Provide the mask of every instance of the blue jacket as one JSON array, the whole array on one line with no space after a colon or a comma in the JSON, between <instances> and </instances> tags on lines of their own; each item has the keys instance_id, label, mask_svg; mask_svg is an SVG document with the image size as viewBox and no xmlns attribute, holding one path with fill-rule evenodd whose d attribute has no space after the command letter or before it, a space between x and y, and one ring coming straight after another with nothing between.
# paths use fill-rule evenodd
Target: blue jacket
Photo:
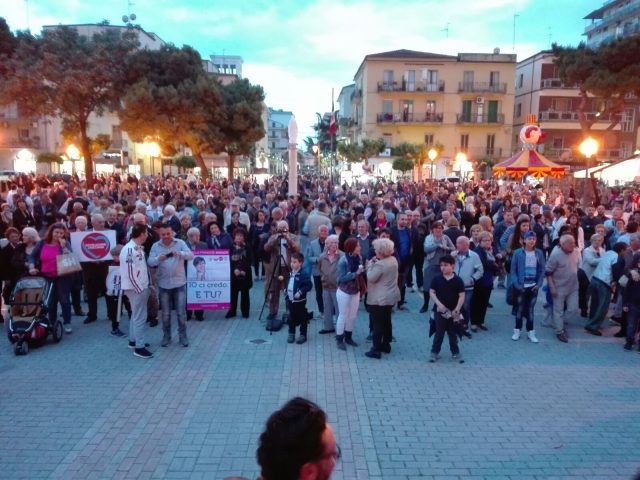
<instances>
[{"instance_id":1,"label":"blue jacket","mask_svg":"<svg viewBox=\"0 0 640 480\"><path fill-rule=\"evenodd\" d=\"M306 296L308 292L312 289L313 285L311 281L310 277L308 273L305 269L301 269L298 273L291 273L292 278L294 278L293 290L294 294L300 293L300 298L288 298L288 283L285 287L285 293L287 296L287 300L295 303L299 302L306 301Z\"/></svg>"},{"instance_id":2,"label":"blue jacket","mask_svg":"<svg viewBox=\"0 0 640 480\"><path fill-rule=\"evenodd\" d=\"M519 290L524 289L525 261L526 255L523 248L518 248L514 253L512 259L510 276L513 287ZM536 269L536 284L538 288L541 288L544 279L545 269L545 258L543 252L536 248L535 253L537 262Z\"/></svg>"}]
</instances>

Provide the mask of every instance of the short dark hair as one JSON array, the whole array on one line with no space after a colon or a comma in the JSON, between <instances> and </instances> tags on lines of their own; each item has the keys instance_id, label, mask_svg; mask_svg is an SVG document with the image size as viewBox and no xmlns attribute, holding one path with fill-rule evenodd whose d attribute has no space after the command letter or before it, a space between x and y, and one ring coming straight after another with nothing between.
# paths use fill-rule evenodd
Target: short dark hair
<instances>
[{"instance_id":1,"label":"short dark hair","mask_svg":"<svg viewBox=\"0 0 640 480\"><path fill-rule=\"evenodd\" d=\"M446 263L444 264L455 265L455 261L453 257L452 256L447 254L442 256L439 261L439 264Z\"/></svg>"},{"instance_id":2,"label":"short dark hair","mask_svg":"<svg viewBox=\"0 0 640 480\"><path fill-rule=\"evenodd\" d=\"M131 231L131 239L135 239L147 232L147 228L146 225L136 224L134 224Z\"/></svg>"},{"instance_id":3,"label":"short dark hair","mask_svg":"<svg viewBox=\"0 0 640 480\"><path fill-rule=\"evenodd\" d=\"M202 263L206 263L205 259L204 258L200 256L197 256L193 259L193 263L194 267L197 266Z\"/></svg>"},{"instance_id":4,"label":"short dark hair","mask_svg":"<svg viewBox=\"0 0 640 480\"><path fill-rule=\"evenodd\" d=\"M322 436L327 426L327 420L325 412L316 404L304 398L296 397L287 402L283 407L272 414L267 421L264 432L260 435L258 448L256 454L258 463L261 468L261 475L264 480L297 480L302 466L306 463L320 459L323 454Z\"/></svg>"},{"instance_id":5,"label":"short dark hair","mask_svg":"<svg viewBox=\"0 0 640 480\"><path fill-rule=\"evenodd\" d=\"M291 259L294 259L301 263L305 262L304 261L304 255L298 252L291 254Z\"/></svg>"}]
</instances>

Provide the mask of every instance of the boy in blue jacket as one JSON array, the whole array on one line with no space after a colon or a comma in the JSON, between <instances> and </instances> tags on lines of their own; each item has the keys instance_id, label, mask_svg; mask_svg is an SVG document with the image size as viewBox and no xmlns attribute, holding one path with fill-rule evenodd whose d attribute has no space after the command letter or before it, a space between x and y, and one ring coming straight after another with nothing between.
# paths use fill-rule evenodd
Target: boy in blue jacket
<instances>
[{"instance_id":1,"label":"boy in blue jacket","mask_svg":"<svg viewBox=\"0 0 640 480\"><path fill-rule=\"evenodd\" d=\"M291 272L286 291L286 302L289 312L289 328L288 343L294 343L296 326L300 325L300 335L296 341L297 344L304 344L307 340L307 328L310 317L309 313L306 308L306 295L312 288L312 283L308 271L302 269L304 262L304 256L298 252L291 255Z\"/></svg>"}]
</instances>

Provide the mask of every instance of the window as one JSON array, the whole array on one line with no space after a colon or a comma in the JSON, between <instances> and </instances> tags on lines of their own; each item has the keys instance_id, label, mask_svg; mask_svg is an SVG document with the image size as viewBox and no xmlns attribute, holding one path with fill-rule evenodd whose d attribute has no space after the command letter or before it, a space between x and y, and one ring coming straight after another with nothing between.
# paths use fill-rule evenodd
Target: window
<instances>
[{"instance_id":1,"label":"window","mask_svg":"<svg viewBox=\"0 0 640 480\"><path fill-rule=\"evenodd\" d=\"M463 76L463 91L473 91L474 77L474 72L472 71L464 71Z\"/></svg>"},{"instance_id":2,"label":"window","mask_svg":"<svg viewBox=\"0 0 640 480\"><path fill-rule=\"evenodd\" d=\"M496 87L499 86L500 80L500 72L498 71L492 71L491 73L490 71L489 82L490 86Z\"/></svg>"},{"instance_id":3,"label":"window","mask_svg":"<svg viewBox=\"0 0 640 480\"><path fill-rule=\"evenodd\" d=\"M427 145L434 145L434 134L425 134L424 139L424 143Z\"/></svg>"},{"instance_id":4,"label":"window","mask_svg":"<svg viewBox=\"0 0 640 480\"><path fill-rule=\"evenodd\" d=\"M632 156L632 143L630 142L620 142L620 159L624 159L628 158Z\"/></svg>"},{"instance_id":5,"label":"window","mask_svg":"<svg viewBox=\"0 0 640 480\"><path fill-rule=\"evenodd\" d=\"M393 102L390 100L383 100L382 111L383 114L392 114L393 112Z\"/></svg>"},{"instance_id":6,"label":"window","mask_svg":"<svg viewBox=\"0 0 640 480\"><path fill-rule=\"evenodd\" d=\"M427 100L426 105L425 121L436 121L437 119L436 108L436 102L432 100Z\"/></svg>"},{"instance_id":7,"label":"window","mask_svg":"<svg viewBox=\"0 0 640 480\"><path fill-rule=\"evenodd\" d=\"M404 78L406 91L415 91L416 89L416 74L415 70L410 70L405 72L405 76Z\"/></svg>"},{"instance_id":8,"label":"window","mask_svg":"<svg viewBox=\"0 0 640 480\"><path fill-rule=\"evenodd\" d=\"M490 100L489 102L488 100L487 117L487 122L490 123L497 123L498 121L498 101L496 100Z\"/></svg>"},{"instance_id":9,"label":"window","mask_svg":"<svg viewBox=\"0 0 640 480\"><path fill-rule=\"evenodd\" d=\"M401 103L401 109L402 121L407 122L412 121L413 119L414 108L413 107L413 101L409 100L402 100Z\"/></svg>"},{"instance_id":10,"label":"window","mask_svg":"<svg viewBox=\"0 0 640 480\"><path fill-rule=\"evenodd\" d=\"M438 70L431 70L423 69L423 81L425 84L425 91L432 92L438 91L439 87L438 86Z\"/></svg>"},{"instance_id":11,"label":"window","mask_svg":"<svg viewBox=\"0 0 640 480\"><path fill-rule=\"evenodd\" d=\"M387 133L383 134L383 140L386 148L391 148L392 146L392 134L388 134Z\"/></svg>"},{"instance_id":12,"label":"window","mask_svg":"<svg viewBox=\"0 0 640 480\"><path fill-rule=\"evenodd\" d=\"M271 148L274 149L276 148L276 142L271 142Z\"/></svg>"},{"instance_id":13,"label":"window","mask_svg":"<svg viewBox=\"0 0 640 480\"><path fill-rule=\"evenodd\" d=\"M471 121L472 101L470 100L463 100L462 105L462 109L461 120L465 122L469 122Z\"/></svg>"},{"instance_id":14,"label":"window","mask_svg":"<svg viewBox=\"0 0 640 480\"><path fill-rule=\"evenodd\" d=\"M516 104L516 108L515 113L516 118L517 118L521 117L522 113L522 105L523 104L520 103Z\"/></svg>"},{"instance_id":15,"label":"window","mask_svg":"<svg viewBox=\"0 0 640 480\"><path fill-rule=\"evenodd\" d=\"M486 155L492 156L494 155L495 145L495 134L489 134L487 135L486 144Z\"/></svg>"},{"instance_id":16,"label":"window","mask_svg":"<svg viewBox=\"0 0 640 480\"><path fill-rule=\"evenodd\" d=\"M621 131L624 132L629 133L633 131L634 117L634 108L626 108L622 114L621 125Z\"/></svg>"},{"instance_id":17,"label":"window","mask_svg":"<svg viewBox=\"0 0 640 480\"><path fill-rule=\"evenodd\" d=\"M554 137L553 140L553 148L559 150L563 149L564 147L564 138L562 137Z\"/></svg>"},{"instance_id":18,"label":"window","mask_svg":"<svg viewBox=\"0 0 640 480\"><path fill-rule=\"evenodd\" d=\"M469 147L469 134L461 134L460 139L460 151L465 152L467 152Z\"/></svg>"},{"instance_id":19,"label":"window","mask_svg":"<svg viewBox=\"0 0 640 480\"><path fill-rule=\"evenodd\" d=\"M517 84L518 88L523 88L523 80L524 76L521 72L518 77L518 82Z\"/></svg>"},{"instance_id":20,"label":"window","mask_svg":"<svg viewBox=\"0 0 640 480\"><path fill-rule=\"evenodd\" d=\"M552 100L552 104L551 109L558 112L565 112L569 111L569 99L565 98L555 98Z\"/></svg>"},{"instance_id":21,"label":"window","mask_svg":"<svg viewBox=\"0 0 640 480\"><path fill-rule=\"evenodd\" d=\"M391 90L393 89L394 77L394 71L392 70L384 70L383 75L383 89L386 90Z\"/></svg>"},{"instance_id":22,"label":"window","mask_svg":"<svg viewBox=\"0 0 640 480\"><path fill-rule=\"evenodd\" d=\"M29 130L27 129L19 129L19 137L22 138L29 138Z\"/></svg>"},{"instance_id":23,"label":"window","mask_svg":"<svg viewBox=\"0 0 640 480\"><path fill-rule=\"evenodd\" d=\"M271 122L271 126L272 128L276 128L276 122Z\"/></svg>"}]
</instances>

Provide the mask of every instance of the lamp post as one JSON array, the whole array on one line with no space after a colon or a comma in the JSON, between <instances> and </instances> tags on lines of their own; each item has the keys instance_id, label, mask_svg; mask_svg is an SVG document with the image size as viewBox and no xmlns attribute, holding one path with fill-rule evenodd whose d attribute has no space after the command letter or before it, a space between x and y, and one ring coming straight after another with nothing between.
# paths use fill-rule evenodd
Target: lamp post
<instances>
[{"instance_id":1,"label":"lamp post","mask_svg":"<svg viewBox=\"0 0 640 480\"><path fill-rule=\"evenodd\" d=\"M460 173L461 180L465 179L463 174L465 173L464 167L465 167L468 160L467 161L467 156L465 152L459 152L456 154L455 161L455 166L457 166L457 169Z\"/></svg>"},{"instance_id":2,"label":"lamp post","mask_svg":"<svg viewBox=\"0 0 640 480\"><path fill-rule=\"evenodd\" d=\"M431 163L430 168L430 179L433 185L434 179L434 163L436 159L438 156L438 152L435 148L431 148L427 153L428 157L429 158Z\"/></svg>"},{"instance_id":3,"label":"lamp post","mask_svg":"<svg viewBox=\"0 0 640 480\"><path fill-rule=\"evenodd\" d=\"M74 175L75 177L76 171L76 162L80 157L80 152L78 148L73 144L70 144L66 149L66 153L67 157L71 160L72 168L72 175Z\"/></svg>"},{"instance_id":4,"label":"lamp post","mask_svg":"<svg viewBox=\"0 0 640 480\"><path fill-rule=\"evenodd\" d=\"M289 195L297 195L298 191L297 152L298 130L297 120L293 114L288 125L288 135L289 139L288 152L288 167Z\"/></svg>"},{"instance_id":5,"label":"lamp post","mask_svg":"<svg viewBox=\"0 0 640 480\"><path fill-rule=\"evenodd\" d=\"M316 158L316 163L318 172L320 173L320 166L321 168L320 161L320 149L318 145L316 144L315 143L312 147L312 149L313 153Z\"/></svg>"},{"instance_id":6,"label":"lamp post","mask_svg":"<svg viewBox=\"0 0 640 480\"><path fill-rule=\"evenodd\" d=\"M144 152L149 156L150 166L150 172L149 172L152 176L155 175L155 164L154 157L158 157L160 154L160 149L159 145L155 142L146 142L143 144L144 148Z\"/></svg>"},{"instance_id":7,"label":"lamp post","mask_svg":"<svg viewBox=\"0 0 640 480\"><path fill-rule=\"evenodd\" d=\"M589 172L591 162L591 158L597 153L599 146L598 142L591 137L587 137L579 146L579 151L587 158L586 165L585 177L591 184L592 188L596 205L596 207L599 203L599 197L595 183L595 179L591 179Z\"/></svg>"}]
</instances>

